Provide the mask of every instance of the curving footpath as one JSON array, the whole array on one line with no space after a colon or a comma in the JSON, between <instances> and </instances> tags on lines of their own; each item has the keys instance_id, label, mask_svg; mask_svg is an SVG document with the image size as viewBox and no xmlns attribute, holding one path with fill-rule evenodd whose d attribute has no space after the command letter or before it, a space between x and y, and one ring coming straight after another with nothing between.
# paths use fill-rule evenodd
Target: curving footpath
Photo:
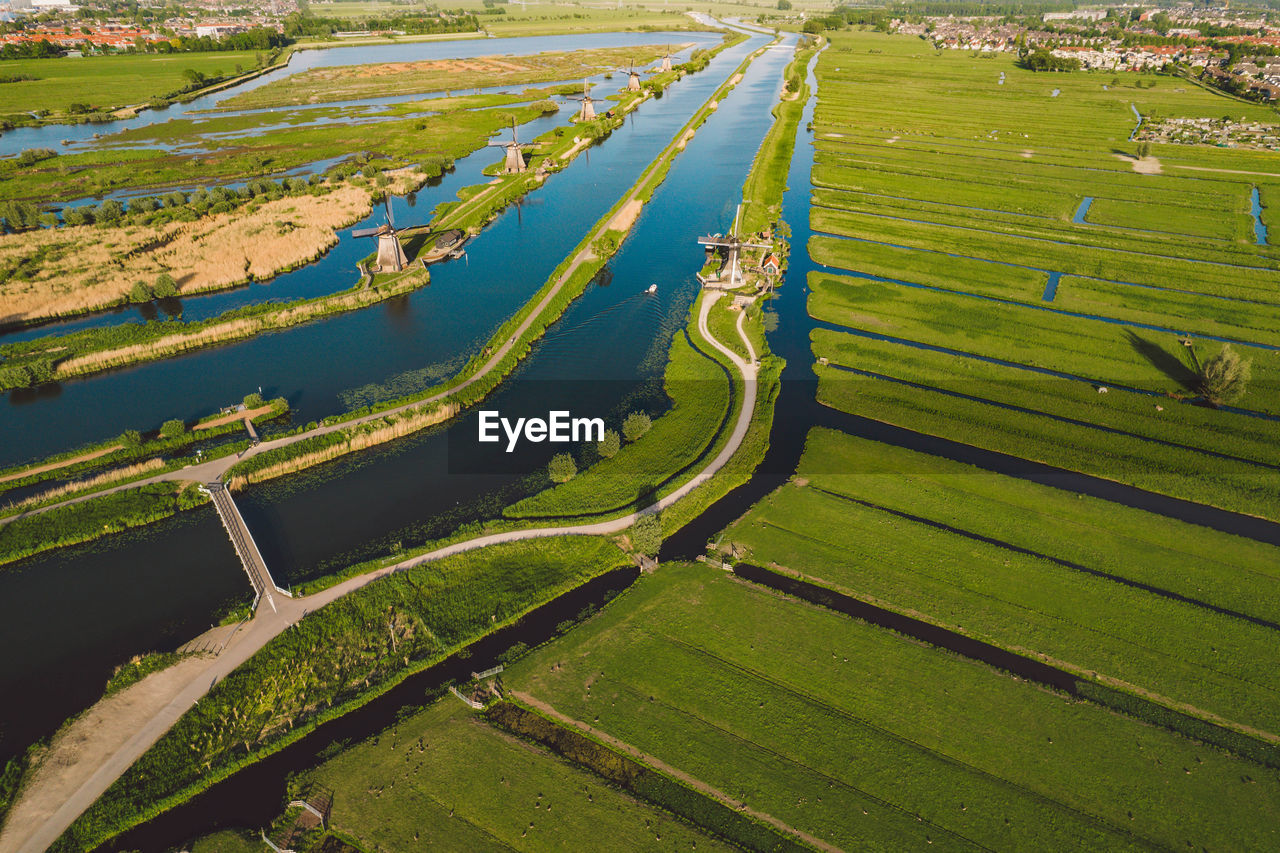
<instances>
[{"instance_id":1,"label":"curving footpath","mask_svg":"<svg viewBox=\"0 0 1280 853\"><path fill-rule=\"evenodd\" d=\"M731 361L743 380L744 394L737 420L723 448L707 466L676 490L646 508L607 521L558 527L543 527L492 534L449 545L341 583L308 596L278 602L276 613L263 608L231 639L220 655L190 677L170 702L148 719L138 721L137 730L66 799L24 838L11 837L22 809L41 809L42 803L31 803L31 791L13 807L0 838L0 850L21 853L41 853L59 837L91 804L219 681L306 614L363 587L379 578L456 554L496 544L565 535L605 535L621 532L634 524L638 518L660 512L689 494L721 470L741 445L751 424L757 396L757 354L743 327L745 312L739 316L736 329L750 357L745 360L712 336L706 323L712 306L724 295L721 291L707 291L698 313L698 331L704 340ZM495 365L540 311L536 310L486 366ZM568 269L558 285L567 280L577 263ZM183 469L184 479L196 476L190 468ZM555 295L558 286L545 297L540 308ZM483 376L484 369L469 382Z\"/></svg>"}]
</instances>

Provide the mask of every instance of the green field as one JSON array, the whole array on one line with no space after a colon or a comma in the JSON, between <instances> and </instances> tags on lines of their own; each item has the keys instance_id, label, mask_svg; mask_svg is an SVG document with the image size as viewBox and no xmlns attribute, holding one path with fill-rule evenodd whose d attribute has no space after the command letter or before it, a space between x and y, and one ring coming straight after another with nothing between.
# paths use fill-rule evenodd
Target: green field
<instances>
[{"instance_id":1,"label":"green field","mask_svg":"<svg viewBox=\"0 0 1280 853\"><path fill-rule=\"evenodd\" d=\"M1091 705L1078 703L887 632L731 579L708 567L667 564L590 622L507 670L503 681L516 697L544 703L802 831L842 848L900 850L940 843L943 849L1141 849L1149 847L1265 848L1275 844L1280 775Z\"/></svg>"},{"instance_id":2,"label":"green field","mask_svg":"<svg viewBox=\"0 0 1280 853\"><path fill-rule=\"evenodd\" d=\"M909 613L1016 652L1038 656L1082 676L1092 677L1201 717L1280 737L1280 716L1276 712L1280 684L1266 663L1280 627L1280 601L1272 590L1280 567L1280 551L1170 520L968 468L941 459L820 430L812 433L798 473L808 484L784 486L726 534L724 541L746 545L751 563L782 566L898 612ZM1271 623L1269 628L1212 609L1216 607Z\"/></svg>"},{"instance_id":3,"label":"green field","mask_svg":"<svg viewBox=\"0 0 1280 853\"><path fill-rule=\"evenodd\" d=\"M31 77L36 79L0 84L0 115L44 109L57 113L64 113L71 103L81 102L97 110L145 103L151 99L168 96L186 87L189 81L184 72L190 69L211 77L230 75L239 67L247 71L256 68L257 54L249 51L158 55L114 55L95 57L14 60L0 61L0 77Z\"/></svg>"},{"instance_id":4,"label":"green field","mask_svg":"<svg viewBox=\"0 0 1280 853\"><path fill-rule=\"evenodd\" d=\"M588 845L597 850L726 850L730 848L664 812L636 800L593 775L489 725L450 695L372 738L347 750L304 775L298 784L314 783L333 791L332 827L359 842L366 849L407 850L416 844L461 850L568 850Z\"/></svg>"}]
</instances>

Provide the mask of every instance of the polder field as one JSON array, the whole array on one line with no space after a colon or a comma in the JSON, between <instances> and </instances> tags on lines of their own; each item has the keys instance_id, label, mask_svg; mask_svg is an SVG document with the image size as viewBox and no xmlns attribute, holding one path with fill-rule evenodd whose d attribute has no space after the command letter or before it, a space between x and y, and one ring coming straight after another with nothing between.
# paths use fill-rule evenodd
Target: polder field
<instances>
[{"instance_id":1,"label":"polder field","mask_svg":"<svg viewBox=\"0 0 1280 853\"><path fill-rule=\"evenodd\" d=\"M815 154L809 312L819 323L812 336L823 403L834 408L938 436L1242 513L1280 519L1276 417L1280 412L1280 248L1259 243L1250 202L1255 187L1261 202L1261 225L1280 226L1280 158L1274 153L1155 143L1148 158L1136 163L1135 112L1147 117L1239 117L1275 123L1275 110L1228 100L1174 76L1078 72L1040 74L1016 68L1012 54L986 57L934 49L918 38L841 32L817 65L820 93L814 121ZM1244 394L1215 408L1203 404L1198 372L1227 343L1252 369Z\"/></svg>"}]
</instances>

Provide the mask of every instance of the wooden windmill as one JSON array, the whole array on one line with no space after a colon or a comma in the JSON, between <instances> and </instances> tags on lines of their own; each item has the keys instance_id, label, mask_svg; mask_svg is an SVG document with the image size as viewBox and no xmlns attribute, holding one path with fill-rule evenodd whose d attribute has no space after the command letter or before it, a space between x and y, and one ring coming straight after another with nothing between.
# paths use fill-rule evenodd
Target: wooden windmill
<instances>
[{"instance_id":1,"label":"wooden windmill","mask_svg":"<svg viewBox=\"0 0 1280 853\"><path fill-rule=\"evenodd\" d=\"M506 153L503 168L503 174L513 174L522 173L528 169L522 149L537 148L536 143L519 143L516 119L512 117L512 139L508 142L491 142L487 144L492 147L503 147Z\"/></svg>"},{"instance_id":2,"label":"wooden windmill","mask_svg":"<svg viewBox=\"0 0 1280 853\"><path fill-rule=\"evenodd\" d=\"M668 72L672 71L672 67L670 50L670 46L668 44L666 53L662 60L659 70L662 72Z\"/></svg>"},{"instance_id":3,"label":"wooden windmill","mask_svg":"<svg viewBox=\"0 0 1280 853\"><path fill-rule=\"evenodd\" d=\"M733 288L742 285L739 257L742 249L771 249L770 245L744 242L738 235L738 225L742 205L738 205L732 230L728 236L712 235L699 238L697 242L707 248L708 254L715 252L723 252L726 256L726 263L721 269L729 268L728 287Z\"/></svg>"},{"instance_id":4,"label":"wooden windmill","mask_svg":"<svg viewBox=\"0 0 1280 853\"><path fill-rule=\"evenodd\" d=\"M570 99L582 101L582 107L579 113L579 120L584 122L592 120L596 117L596 113L590 93L590 87L589 80L584 80L584 88L582 96L570 96Z\"/></svg>"},{"instance_id":5,"label":"wooden windmill","mask_svg":"<svg viewBox=\"0 0 1280 853\"><path fill-rule=\"evenodd\" d=\"M386 222L380 226L353 231L351 236L357 238L371 236L377 236L377 256L374 267L374 272L398 272L403 270L408 263L408 259L400 243L394 223L388 196L384 196Z\"/></svg>"},{"instance_id":6,"label":"wooden windmill","mask_svg":"<svg viewBox=\"0 0 1280 853\"><path fill-rule=\"evenodd\" d=\"M640 91L641 87L640 78L632 63L629 69L629 76L627 86L628 91Z\"/></svg>"}]
</instances>

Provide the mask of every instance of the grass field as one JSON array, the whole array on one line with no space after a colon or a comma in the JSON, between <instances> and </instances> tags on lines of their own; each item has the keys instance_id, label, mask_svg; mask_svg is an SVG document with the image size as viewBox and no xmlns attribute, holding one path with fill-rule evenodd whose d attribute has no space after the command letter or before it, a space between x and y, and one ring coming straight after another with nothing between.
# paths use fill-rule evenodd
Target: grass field
<instances>
[{"instance_id":1,"label":"grass field","mask_svg":"<svg viewBox=\"0 0 1280 853\"><path fill-rule=\"evenodd\" d=\"M726 534L724 539L747 546L749 563L780 565L896 611L912 614L1016 652L1042 658L1082 676L1092 676L1204 718L1221 720L1280 740L1280 717L1275 711L1280 684L1262 665L1280 630L1280 602L1272 591L1280 560L1277 550L1170 520L967 468L941 459L820 430L811 434L798 474L807 484L784 486Z\"/></svg>"},{"instance_id":2,"label":"grass field","mask_svg":"<svg viewBox=\"0 0 1280 853\"><path fill-rule=\"evenodd\" d=\"M662 812L621 792L595 776L487 724L450 695L365 742L352 747L304 775L298 784L315 783L333 791L332 827L357 840L366 849L407 850L417 844L467 850L562 850L578 848L591 839L590 848L602 850L724 850L733 849Z\"/></svg>"},{"instance_id":3,"label":"grass field","mask_svg":"<svg viewBox=\"0 0 1280 853\"><path fill-rule=\"evenodd\" d=\"M1228 101L1177 78L1079 72L1044 76L1015 67L1009 54L978 59L962 51L935 51L919 39L851 31L834 35L818 66L811 257L828 270L810 275L809 313L828 326L813 333L814 354L833 363L819 369L824 404L919 431L1245 513L1280 519L1274 432L1280 377L1280 247L1255 244L1248 198L1256 186L1265 200L1280 191L1280 169L1256 152L1170 144L1155 145L1158 173L1135 172L1129 135L1142 116L1218 116L1227 106L1248 118L1271 121L1272 110ZM1220 410L1204 406L1198 367L1226 342L1252 364L1247 391Z\"/></svg>"},{"instance_id":4,"label":"grass field","mask_svg":"<svg viewBox=\"0 0 1280 853\"><path fill-rule=\"evenodd\" d=\"M184 73L189 69L213 78L233 74L239 66L248 72L257 65L257 53L244 51L158 55L116 55L96 57L16 60L0 61L0 77L31 77L36 79L0 84L0 115L44 109L57 113L64 113L72 103L81 102L96 110L143 103L181 90L190 83Z\"/></svg>"},{"instance_id":5,"label":"grass field","mask_svg":"<svg viewBox=\"0 0 1280 853\"><path fill-rule=\"evenodd\" d=\"M1276 842L1275 814L1280 775L1093 706L1074 702L893 634L762 590L705 567L668 564L588 623L508 669L503 678L508 690L542 703L830 844L847 849L903 849L939 843L943 849L1136 849L1157 847L1264 848Z\"/></svg>"}]
</instances>

